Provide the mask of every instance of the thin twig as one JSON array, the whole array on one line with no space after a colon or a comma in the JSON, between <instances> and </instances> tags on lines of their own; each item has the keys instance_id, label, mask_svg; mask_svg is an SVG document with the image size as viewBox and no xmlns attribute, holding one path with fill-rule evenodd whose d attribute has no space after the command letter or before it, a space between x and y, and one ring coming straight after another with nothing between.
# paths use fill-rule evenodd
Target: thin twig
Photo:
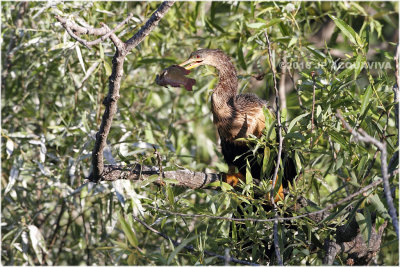
<instances>
[{"instance_id":1,"label":"thin twig","mask_svg":"<svg viewBox=\"0 0 400 267\"><path fill-rule=\"evenodd\" d=\"M337 156L337 154L332 141L330 136L328 134L328 141L333 153L333 156L336 162Z\"/></svg>"},{"instance_id":2,"label":"thin twig","mask_svg":"<svg viewBox=\"0 0 400 267\"><path fill-rule=\"evenodd\" d=\"M399 62L400 45L398 44L396 49L395 60L395 71L396 83L393 87L394 96L395 110L395 122L397 130L399 130L399 107L400 93L399 89L400 83ZM397 145L399 141L397 138Z\"/></svg>"},{"instance_id":3,"label":"thin twig","mask_svg":"<svg viewBox=\"0 0 400 267\"><path fill-rule=\"evenodd\" d=\"M303 105L302 100L301 98L299 89L298 89L294 79L294 72L293 70L293 75L290 71L290 67L288 73L291 80L293 84L293 88L295 89L298 99L299 105L304 111L305 109L305 107Z\"/></svg>"},{"instance_id":4,"label":"thin twig","mask_svg":"<svg viewBox=\"0 0 400 267\"><path fill-rule=\"evenodd\" d=\"M315 72L311 72L311 74L313 82L313 90L312 105L311 122L311 132L312 134L315 126L314 123L315 103L315 93L316 85L315 76ZM312 138L310 138L310 148L312 148L313 144Z\"/></svg>"},{"instance_id":5,"label":"thin twig","mask_svg":"<svg viewBox=\"0 0 400 267\"><path fill-rule=\"evenodd\" d=\"M71 37L83 45L90 50L91 50L91 47L87 45L87 41L81 38L72 31L71 28L66 26L66 24L62 24L65 29Z\"/></svg>"},{"instance_id":6,"label":"thin twig","mask_svg":"<svg viewBox=\"0 0 400 267\"><path fill-rule=\"evenodd\" d=\"M86 244L86 248L85 249L87 258L86 259L86 263L88 266L92 263L90 263L91 258L90 243L89 236L89 232L86 226L85 212L81 212L81 214L80 214L82 218L82 223L84 230L84 236ZM80 202L81 211L83 211L83 204L82 204L84 200L81 199Z\"/></svg>"},{"instance_id":7,"label":"thin twig","mask_svg":"<svg viewBox=\"0 0 400 267\"><path fill-rule=\"evenodd\" d=\"M147 229L156 234L173 243L175 247L176 246L179 246L181 243L173 239L167 235L155 229L134 215L132 215L133 218ZM246 265L257 266L259 265L248 261L246 261L240 260L233 257L229 257L228 261L231 262ZM220 255L210 251L204 250L203 252L208 255L214 257L215 257L221 260L226 261L226 256ZM192 252L196 252L195 248L191 245L185 245L184 248Z\"/></svg>"},{"instance_id":8,"label":"thin twig","mask_svg":"<svg viewBox=\"0 0 400 267\"><path fill-rule=\"evenodd\" d=\"M158 164L159 171L160 175L159 174L160 179L160 183L161 185L165 185L164 180L165 177L162 166L162 162L160 153L158 152L156 146L154 145L153 144L154 154L156 156Z\"/></svg>"},{"instance_id":9,"label":"thin twig","mask_svg":"<svg viewBox=\"0 0 400 267\"><path fill-rule=\"evenodd\" d=\"M271 197L271 202L274 207L275 212L274 231L274 241L275 251L277 259L279 265L283 265L283 262L280 253L278 236L277 229L277 224L278 222L277 217L278 217L277 213L277 209L275 201L274 191L277 179L278 172L280 165L282 150L283 143L282 132L282 127L280 117L279 93L277 86L276 75L276 71L272 62L271 43L269 39L267 31L264 32L266 38L269 58L269 61L273 76L274 86L275 92L276 114L277 123L278 137L279 146L278 151L277 160L273 177L272 183L272 187L270 195Z\"/></svg>"},{"instance_id":10,"label":"thin twig","mask_svg":"<svg viewBox=\"0 0 400 267\"><path fill-rule=\"evenodd\" d=\"M281 108L282 110L286 110L287 109L286 92L286 80L287 66L287 62L286 53L284 50L282 56L283 60L281 66L281 75L279 85L279 91Z\"/></svg>"},{"instance_id":11,"label":"thin twig","mask_svg":"<svg viewBox=\"0 0 400 267\"><path fill-rule=\"evenodd\" d=\"M372 160L371 161L369 166L368 166L367 170L362 178L363 178L363 180L367 177L368 177L369 174L372 169L373 166L376 160L376 158L378 154L379 150L376 150L375 154L374 155Z\"/></svg>"},{"instance_id":12,"label":"thin twig","mask_svg":"<svg viewBox=\"0 0 400 267\"><path fill-rule=\"evenodd\" d=\"M56 258L56 259L57 260L53 261L54 266L55 265L60 265L58 264L57 264L59 259L63 254L64 248L64 246L68 232L69 228L72 223L72 218L70 213L68 217L68 223L67 221L66 228L64 234L61 239L60 246L59 244L58 252Z\"/></svg>"},{"instance_id":13,"label":"thin twig","mask_svg":"<svg viewBox=\"0 0 400 267\"><path fill-rule=\"evenodd\" d=\"M126 42L126 51L130 51L134 48L152 31L158 24L161 19L166 13L169 9L174 3L174 1L164 1L159 7L152 15L145 25L141 27L141 29L132 37L128 40Z\"/></svg>"},{"instance_id":14,"label":"thin twig","mask_svg":"<svg viewBox=\"0 0 400 267\"><path fill-rule=\"evenodd\" d=\"M394 206L393 200L390 189L388 169L387 162L387 151L385 142L381 142L367 134L363 129L359 128L357 131L350 126L344 119L341 114L339 110L337 110L336 116L340 119L343 125L353 136L356 141L361 141L366 143L370 143L376 146L380 150L381 154L381 171L383 180L384 192L387 203L389 210L389 214L391 217L394 228L397 235L399 238L399 227L397 218L397 214L396 210Z\"/></svg>"},{"instance_id":15,"label":"thin twig","mask_svg":"<svg viewBox=\"0 0 400 267\"><path fill-rule=\"evenodd\" d=\"M104 35L97 39L86 43L88 44L86 45L90 46L98 44L102 42L106 39L112 34L114 33L123 26L128 23L128 21L132 18L133 14L134 13L129 13L127 17L115 27L115 28Z\"/></svg>"},{"instance_id":16,"label":"thin twig","mask_svg":"<svg viewBox=\"0 0 400 267\"><path fill-rule=\"evenodd\" d=\"M111 31L104 23L101 23L102 27L100 28L84 27L80 26L72 21L69 20L58 15L54 17L56 18L66 30L70 36L90 50L92 45L96 45L102 42L115 33L119 29L127 23L132 18L133 14L129 13L127 17L121 22ZM78 36L78 34L101 35L103 35L97 39L92 41L88 41Z\"/></svg>"},{"instance_id":17,"label":"thin twig","mask_svg":"<svg viewBox=\"0 0 400 267\"><path fill-rule=\"evenodd\" d=\"M49 247L53 247L55 243L56 239L56 237L60 228L60 222L63 215L65 211L66 207L66 203L65 199L62 199L61 209L59 214L57 218L56 224L55 224L56 226L51 238L49 240L50 242L48 244Z\"/></svg>"},{"instance_id":18,"label":"thin twig","mask_svg":"<svg viewBox=\"0 0 400 267\"><path fill-rule=\"evenodd\" d=\"M66 18L56 15L55 17L61 24L64 28L68 28L77 33L78 34L82 34L98 36L107 34L107 29L103 27L101 28L94 28L89 26L85 27L79 25Z\"/></svg>"}]
</instances>

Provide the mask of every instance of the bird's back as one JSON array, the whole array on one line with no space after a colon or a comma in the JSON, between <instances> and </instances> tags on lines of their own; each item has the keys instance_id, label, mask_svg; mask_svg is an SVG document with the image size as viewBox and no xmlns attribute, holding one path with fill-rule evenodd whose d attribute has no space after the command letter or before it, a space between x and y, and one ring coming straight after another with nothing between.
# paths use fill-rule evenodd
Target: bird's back
<instances>
[{"instance_id":1,"label":"bird's back","mask_svg":"<svg viewBox=\"0 0 400 267\"><path fill-rule=\"evenodd\" d=\"M235 165L241 174L246 175L246 165L248 161L251 168L250 168L253 178L259 179L260 177L262 161L264 153L264 149L262 148L255 153L251 151L248 145L245 141L234 141L238 138L246 138L251 134L257 137L260 137L265 126L264 108L267 108L268 102L259 98L253 94L241 94L236 96L234 102L233 122L231 128L217 127L220 134L221 144L221 148L224 158L228 165ZM287 158L284 153L282 157L285 169L283 182L285 187L289 181L292 181L296 174L295 164L291 158ZM276 161L276 158L272 159L270 159Z\"/></svg>"}]
</instances>

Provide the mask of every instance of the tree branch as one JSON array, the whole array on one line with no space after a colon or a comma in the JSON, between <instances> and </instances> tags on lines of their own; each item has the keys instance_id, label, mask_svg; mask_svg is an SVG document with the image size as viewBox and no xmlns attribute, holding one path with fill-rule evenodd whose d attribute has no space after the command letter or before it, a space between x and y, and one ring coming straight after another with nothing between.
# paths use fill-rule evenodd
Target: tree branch
<instances>
[{"instance_id":1,"label":"tree branch","mask_svg":"<svg viewBox=\"0 0 400 267\"><path fill-rule=\"evenodd\" d=\"M103 102L105 109L99 131L97 132L95 145L92 154L92 171L88 180L96 182L100 180L104 169L104 150L106 146L106 142L111 126L113 118L117 110L117 102L119 98L119 93L120 85L123 74L123 65L126 55L140 43L158 24L161 19L173 4L173 1L164 1L159 7L151 16L144 26L133 36L127 42L123 42L115 35L115 31L127 23L133 14L128 14L128 16L111 31L107 25L103 24L101 28L93 28L88 25L83 27L65 18L58 16L56 18L66 30L71 37L90 49L90 46L100 43L109 37L116 47L116 51L112 61L112 73L109 79L109 91L107 96ZM89 42L79 37L80 34L85 34L98 36L101 35L99 39Z\"/></svg>"},{"instance_id":2,"label":"tree branch","mask_svg":"<svg viewBox=\"0 0 400 267\"><path fill-rule=\"evenodd\" d=\"M107 27L108 32L104 35L97 39L89 42L87 42L87 46L90 46L98 44L102 42L106 39L112 34L114 33L124 25L128 23L128 21L132 18L133 14L131 13L129 13L127 18L117 25L113 30L109 31L109 28ZM101 25L104 27L105 25L106 24Z\"/></svg>"},{"instance_id":3,"label":"tree branch","mask_svg":"<svg viewBox=\"0 0 400 267\"><path fill-rule=\"evenodd\" d=\"M345 129L347 129L353 136L356 141L361 141L366 143L370 143L376 146L380 150L381 154L381 169L383 181L384 188L384 192L389 211L390 216L398 238L399 236L399 227L397 218L397 214L396 210L394 206L393 200L390 189L389 180L388 168L387 163L387 155L386 144L385 142L381 142L374 138L369 135L361 128L357 131L350 126L344 119L341 114L339 110L337 110L336 117L340 119Z\"/></svg>"},{"instance_id":4,"label":"tree branch","mask_svg":"<svg viewBox=\"0 0 400 267\"><path fill-rule=\"evenodd\" d=\"M102 181L114 181L120 179L134 180L141 181L148 179L151 175L156 175L159 177L153 182L157 184L161 183L160 177L163 176L164 180L168 180L172 181L175 185L193 189L203 188L205 187L213 189L217 187L211 187L210 184L219 181L223 178L218 174L212 173L194 172L189 170L165 171L161 176L158 167L151 167L137 164L135 165L126 166L116 165L104 165L104 171L102 177Z\"/></svg>"},{"instance_id":5,"label":"tree branch","mask_svg":"<svg viewBox=\"0 0 400 267\"><path fill-rule=\"evenodd\" d=\"M279 93L277 86L276 75L276 71L274 66L272 62L271 43L269 39L267 31L264 32L266 38L269 58L269 61L273 76L274 86L275 92L276 114L277 123L278 137L279 146L278 151L277 160L274 172L272 183L272 187L270 195L271 197L271 202L274 207L275 212L274 231L274 243L275 251L277 259L279 265L283 265L282 258L280 254L279 242L277 229L277 225L278 221L276 218L278 217L276 204L274 198L275 198L274 194L277 177L281 159L283 142L282 133L282 127L280 117Z\"/></svg>"},{"instance_id":6,"label":"tree branch","mask_svg":"<svg viewBox=\"0 0 400 267\"><path fill-rule=\"evenodd\" d=\"M128 52L134 48L152 31L158 24L161 19L166 13L169 9L174 3L174 1L164 1L159 7L152 15L150 18L142 28L132 37L127 41L126 42L126 51Z\"/></svg>"},{"instance_id":7,"label":"tree branch","mask_svg":"<svg viewBox=\"0 0 400 267\"><path fill-rule=\"evenodd\" d=\"M280 101L282 110L286 110L287 108L286 93L286 89L285 84L286 86L286 80L287 64L286 51L283 51L282 61L281 68L281 75L279 85L279 89Z\"/></svg>"},{"instance_id":8,"label":"tree branch","mask_svg":"<svg viewBox=\"0 0 400 267\"><path fill-rule=\"evenodd\" d=\"M312 135L315 126L314 123L315 104L315 91L316 87L315 74L316 76L315 72L311 72L311 74L313 82L313 89L312 104L311 121L311 133ZM310 150L312 147L313 143L313 139L311 136L310 141Z\"/></svg>"},{"instance_id":9,"label":"tree branch","mask_svg":"<svg viewBox=\"0 0 400 267\"><path fill-rule=\"evenodd\" d=\"M103 27L101 28L95 28L88 26L84 27L77 24L66 18L56 15L55 17L61 24L66 30L68 28L75 33L80 35L82 34L98 36L107 34L107 29Z\"/></svg>"},{"instance_id":10,"label":"tree branch","mask_svg":"<svg viewBox=\"0 0 400 267\"><path fill-rule=\"evenodd\" d=\"M112 73L109 79L109 92L104 102L106 107L103 116L99 132L96 135L96 142L92 154L92 172L89 179L93 181L98 181L103 172L104 164L103 151L106 146L106 141L111 127L113 116L115 115L117 108L117 101L119 98L119 92L120 84L123 73L123 67L124 59L128 52L137 46L151 31L157 25L159 20L164 16L166 12L173 3L174 2L163 2L158 9L150 18L146 24L129 40L124 45L124 47L118 43L113 35L113 41L117 48L117 49L112 62L113 64ZM136 40L136 43L131 43L131 40Z\"/></svg>"},{"instance_id":11,"label":"tree branch","mask_svg":"<svg viewBox=\"0 0 400 267\"><path fill-rule=\"evenodd\" d=\"M362 231L358 231L356 237L346 242L338 242L330 241L329 239L325 240L325 249L326 253L322 263L325 265L333 265L335 257L339 253L347 253L348 257L345 265L368 265L370 262L380 250L381 241L383 233L383 231L387 225L387 220L379 228L377 232L375 229L375 222L372 226L369 242L365 241L361 232Z\"/></svg>"},{"instance_id":12,"label":"tree branch","mask_svg":"<svg viewBox=\"0 0 400 267\"><path fill-rule=\"evenodd\" d=\"M383 179L380 179L362 188L358 191L337 202L328 205L323 209L311 212L307 212L296 216L286 217L278 217L265 219L251 218L233 218L229 217L217 216L205 214L190 214L175 212L170 211L147 205L142 205L166 214L177 216L193 218L205 218L221 220L240 222L256 222L263 223L267 222L284 221L290 221L299 219L307 217L318 223L328 216L329 216L329 211L351 200L360 195L364 194L378 185L382 183ZM302 208L307 208L311 203L307 199L304 203L300 203L300 208L297 208L296 211ZM324 216L315 216L321 214Z\"/></svg>"}]
</instances>

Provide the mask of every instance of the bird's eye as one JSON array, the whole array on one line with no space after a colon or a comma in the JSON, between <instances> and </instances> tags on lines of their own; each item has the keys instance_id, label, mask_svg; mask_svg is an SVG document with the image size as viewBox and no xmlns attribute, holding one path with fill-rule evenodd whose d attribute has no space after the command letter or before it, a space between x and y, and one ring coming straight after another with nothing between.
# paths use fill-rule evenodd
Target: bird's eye
<instances>
[{"instance_id":1,"label":"bird's eye","mask_svg":"<svg viewBox=\"0 0 400 267\"><path fill-rule=\"evenodd\" d=\"M196 55L196 58L200 58L200 55Z\"/></svg>"}]
</instances>

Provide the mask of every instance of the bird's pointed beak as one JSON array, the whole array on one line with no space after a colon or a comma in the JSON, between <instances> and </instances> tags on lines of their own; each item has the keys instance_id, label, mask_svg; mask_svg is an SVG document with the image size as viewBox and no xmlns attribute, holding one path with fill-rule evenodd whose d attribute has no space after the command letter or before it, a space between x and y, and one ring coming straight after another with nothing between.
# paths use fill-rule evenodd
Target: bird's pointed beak
<instances>
[{"instance_id":1,"label":"bird's pointed beak","mask_svg":"<svg viewBox=\"0 0 400 267\"><path fill-rule=\"evenodd\" d=\"M203 60L195 59L189 58L191 59L189 59L184 62L178 65L186 69L187 70L189 70L197 67L201 65L202 61Z\"/></svg>"}]
</instances>

